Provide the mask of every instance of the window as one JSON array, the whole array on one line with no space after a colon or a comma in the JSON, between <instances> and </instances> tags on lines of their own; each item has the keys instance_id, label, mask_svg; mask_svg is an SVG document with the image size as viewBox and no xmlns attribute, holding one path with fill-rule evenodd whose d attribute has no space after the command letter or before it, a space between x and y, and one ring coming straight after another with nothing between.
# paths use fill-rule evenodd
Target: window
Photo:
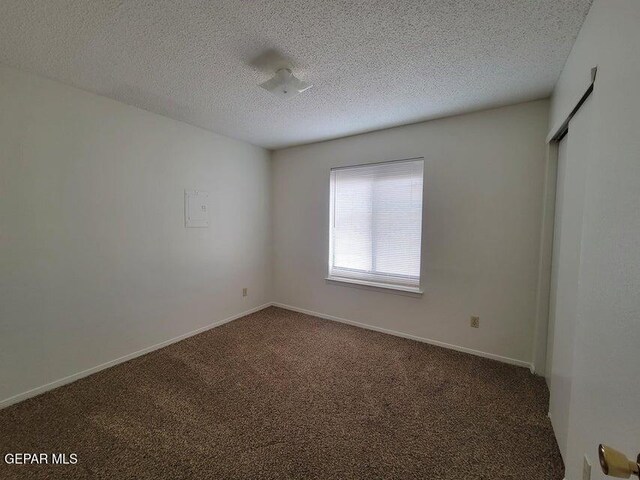
<instances>
[{"instance_id":1,"label":"window","mask_svg":"<svg viewBox=\"0 0 640 480\"><path fill-rule=\"evenodd\" d=\"M330 176L330 220L329 279L416 292L420 291L420 273L423 179L423 158L332 169Z\"/></svg>"}]
</instances>

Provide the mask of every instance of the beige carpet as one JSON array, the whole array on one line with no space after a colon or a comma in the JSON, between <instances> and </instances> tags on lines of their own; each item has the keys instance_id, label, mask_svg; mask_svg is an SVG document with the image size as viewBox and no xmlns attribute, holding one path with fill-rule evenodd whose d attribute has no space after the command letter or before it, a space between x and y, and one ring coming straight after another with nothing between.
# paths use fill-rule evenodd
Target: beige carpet
<instances>
[{"instance_id":1,"label":"beige carpet","mask_svg":"<svg viewBox=\"0 0 640 480\"><path fill-rule=\"evenodd\" d=\"M77 453L79 462L73 466L8 466L0 458L0 478L95 479L224 479L291 478L342 479L346 478L562 480L563 466L547 415L548 394L544 380L521 368L272 307L0 411L0 452L48 452Z\"/></svg>"}]
</instances>

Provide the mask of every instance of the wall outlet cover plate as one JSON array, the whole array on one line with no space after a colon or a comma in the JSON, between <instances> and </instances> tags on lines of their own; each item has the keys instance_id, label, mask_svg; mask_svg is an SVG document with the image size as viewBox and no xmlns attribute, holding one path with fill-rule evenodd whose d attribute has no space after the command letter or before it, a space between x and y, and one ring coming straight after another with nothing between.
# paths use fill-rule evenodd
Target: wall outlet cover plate
<instances>
[{"instance_id":1,"label":"wall outlet cover plate","mask_svg":"<svg viewBox=\"0 0 640 480\"><path fill-rule=\"evenodd\" d=\"M587 456L585 454L583 464L583 471L582 480L591 480L591 465Z\"/></svg>"}]
</instances>

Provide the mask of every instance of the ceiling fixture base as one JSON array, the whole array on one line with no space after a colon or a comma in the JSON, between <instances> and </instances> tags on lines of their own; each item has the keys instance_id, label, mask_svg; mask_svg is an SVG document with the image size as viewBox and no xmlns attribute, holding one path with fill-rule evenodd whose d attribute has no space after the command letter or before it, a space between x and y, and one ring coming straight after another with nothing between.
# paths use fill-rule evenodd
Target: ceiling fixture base
<instances>
[{"instance_id":1,"label":"ceiling fixture base","mask_svg":"<svg viewBox=\"0 0 640 480\"><path fill-rule=\"evenodd\" d=\"M274 77L260 84L259 86L279 97L284 98L288 98L293 97L311 88L313 85L299 79L293 75L290 69L286 68L282 68L277 71Z\"/></svg>"}]
</instances>

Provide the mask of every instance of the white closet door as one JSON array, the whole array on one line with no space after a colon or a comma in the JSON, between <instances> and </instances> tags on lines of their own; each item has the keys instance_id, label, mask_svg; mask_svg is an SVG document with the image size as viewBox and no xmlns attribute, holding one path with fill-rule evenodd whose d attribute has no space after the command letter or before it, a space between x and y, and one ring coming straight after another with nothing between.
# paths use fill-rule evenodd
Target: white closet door
<instances>
[{"instance_id":1,"label":"white closet door","mask_svg":"<svg viewBox=\"0 0 640 480\"><path fill-rule=\"evenodd\" d=\"M589 128L589 99L571 120L569 127L569 132L559 144L556 201L550 297L548 360L551 367L549 413L562 455L566 460L573 361L574 344L577 310L578 283L580 267L580 257L587 165L586 144L576 141L584 135L572 137L572 132Z\"/></svg>"}]
</instances>

